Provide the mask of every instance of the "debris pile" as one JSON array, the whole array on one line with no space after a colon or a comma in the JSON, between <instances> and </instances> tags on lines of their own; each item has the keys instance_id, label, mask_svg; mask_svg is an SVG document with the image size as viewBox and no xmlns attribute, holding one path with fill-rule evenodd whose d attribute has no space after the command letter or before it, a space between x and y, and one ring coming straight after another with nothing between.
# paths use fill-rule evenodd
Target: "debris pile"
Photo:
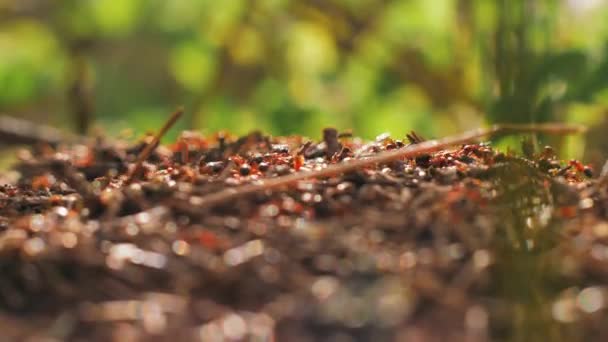
<instances>
[{"instance_id":1,"label":"debris pile","mask_svg":"<svg viewBox=\"0 0 608 342\"><path fill-rule=\"evenodd\" d=\"M242 341L385 341L483 341L496 337L509 337L518 327L519 311L539 313L529 323L561 329L587 327L578 334L595 338L608 336L604 317L597 314L606 304L606 289L600 286L608 277L608 188L605 181L591 178L591 171L576 161L560 163L548 148L525 158L498 152L485 143L472 143L321 177L314 177L264 190L264 181L314 171L422 143L424 139L412 132L404 142L383 134L371 143L327 128L318 143L299 137L270 137L257 132L239 138L223 132L209 137L185 131L175 143L161 146L151 137L135 144L100 139L94 143L45 146L20 153L14 183L0 186L0 330L9 338L44 338L54 341ZM261 189L208 205L207 198L221 191L237 193L248 184ZM542 299L535 298L534 290L550 287Z\"/></svg>"}]
</instances>

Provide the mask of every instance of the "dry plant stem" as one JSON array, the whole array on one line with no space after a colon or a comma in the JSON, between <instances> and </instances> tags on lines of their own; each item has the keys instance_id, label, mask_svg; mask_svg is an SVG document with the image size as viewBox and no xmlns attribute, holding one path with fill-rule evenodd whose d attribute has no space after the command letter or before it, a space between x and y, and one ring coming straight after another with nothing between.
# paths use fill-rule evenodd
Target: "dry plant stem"
<instances>
[{"instance_id":1,"label":"dry plant stem","mask_svg":"<svg viewBox=\"0 0 608 342\"><path fill-rule=\"evenodd\" d=\"M425 141L396 150L386 151L369 158L331 165L319 171L300 172L271 179L263 180L257 183L227 189L202 197L201 201L196 204L200 207L205 208L226 203L247 195L288 185L307 179L329 177L367 167L376 164L387 163L400 159L440 150L450 146L469 143L478 139L497 134L526 133L567 134L582 133L586 130L585 126L556 123L548 123L544 124L498 124L491 127L472 130L456 135L438 139Z\"/></svg>"},{"instance_id":2,"label":"dry plant stem","mask_svg":"<svg viewBox=\"0 0 608 342\"><path fill-rule=\"evenodd\" d=\"M55 146L63 142L87 141L85 137L72 135L61 131L52 127L33 123L29 121L7 116L0 116L0 145L33 145L41 143Z\"/></svg>"},{"instance_id":3,"label":"dry plant stem","mask_svg":"<svg viewBox=\"0 0 608 342\"><path fill-rule=\"evenodd\" d=\"M169 118L165 123L159 132L155 135L153 139L140 153L138 157L134 168L125 182L125 184L130 184L139 173L141 170L143 163L150 155L158 145L159 141L181 116L184 112L183 108L179 108L174 112L173 112Z\"/></svg>"},{"instance_id":4,"label":"dry plant stem","mask_svg":"<svg viewBox=\"0 0 608 342\"><path fill-rule=\"evenodd\" d=\"M91 67L88 61L86 51L86 47L81 43L75 42L70 45L70 70L72 79L69 86L67 95L76 124L77 132L83 135L87 133L93 120L94 113L93 84L91 73Z\"/></svg>"}]
</instances>

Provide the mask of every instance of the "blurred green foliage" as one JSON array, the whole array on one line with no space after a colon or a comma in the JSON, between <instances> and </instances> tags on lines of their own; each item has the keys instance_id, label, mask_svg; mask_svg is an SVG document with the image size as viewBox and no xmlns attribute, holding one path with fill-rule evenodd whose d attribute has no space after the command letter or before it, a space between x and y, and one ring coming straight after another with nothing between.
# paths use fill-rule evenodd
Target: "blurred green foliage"
<instances>
[{"instance_id":1,"label":"blurred green foliage","mask_svg":"<svg viewBox=\"0 0 608 342\"><path fill-rule=\"evenodd\" d=\"M138 134L158 127L175 106L184 105L190 115L180 128L194 128L209 132L225 128L240 134L256 128L276 134L303 134L317 137L323 126L332 125L369 138L387 130L399 137L413 128L426 135L444 135L490 122L574 121L608 129L605 107L608 103L608 28L606 0L230 0L222 1L200 0L0 0L0 112L72 129L86 129L90 122L113 135L128 127ZM581 154L582 139L565 143L571 154ZM608 144L608 140L599 133L596 145Z\"/></svg>"}]
</instances>

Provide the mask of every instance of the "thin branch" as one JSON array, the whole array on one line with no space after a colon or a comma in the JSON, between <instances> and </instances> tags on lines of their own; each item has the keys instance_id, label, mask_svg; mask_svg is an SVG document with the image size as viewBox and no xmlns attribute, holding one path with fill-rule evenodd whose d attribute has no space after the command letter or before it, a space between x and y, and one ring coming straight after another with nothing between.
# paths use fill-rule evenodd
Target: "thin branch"
<instances>
[{"instance_id":1,"label":"thin branch","mask_svg":"<svg viewBox=\"0 0 608 342\"><path fill-rule=\"evenodd\" d=\"M498 134L528 133L565 134L574 134L586 132L585 126L556 123L547 123L545 124L501 124L486 128L472 130L460 134L439 139L425 141L396 150L382 152L372 157L328 166L322 170L296 173L275 178L262 180L255 184L244 185L239 187L226 189L203 197L197 204L198 207L207 208L227 203L248 195L293 184L300 181L312 178L323 178L345 173L378 164L391 162L396 160L415 156L419 154L437 151L451 146L469 143L478 139Z\"/></svg>"},{"instance_id":2,"label":"thin branch","mask_svg":"<svg viewBox=\"0 0 608 342\"><path fill-rule=\"evenodd\" d=\"M54 146L63 142L84 141L85 137L72 135L61 131L52 127L33 123L25 120L7 116L0 116L0 145L34 145L40 143L48 144Z\"/></svg>"},{"instance_id":3,"label":"thin branch","mask_svg":"<svg viewBox=\"0 0 608 342\"><path fill-rule=\"evenodd\" d=\"M169 118L160 130L155 136L153 140L143 149L136 160L136 164L133 170L125 182L125 184L130 184L139 173L141 170L143 163L151 154L158 145L160 140L182 115L184 111L183 108L179 108L174 112L173 112Z\"/></svg>"},{"instance_id":4,"label":"thin branch","mask_svg":"<svg viewBox=\"0 0 608 342\"><path fill-rule=\"evenodd\" d=\"M90 66L86 55L84 43L75 42L70 45L70 63L69 70L71 79L67 90L67 96L74 120L76 125L76 129L78 133L83 135L87 133L94 119L94 87L91 75Z\"/></svg>"}]
</instances>

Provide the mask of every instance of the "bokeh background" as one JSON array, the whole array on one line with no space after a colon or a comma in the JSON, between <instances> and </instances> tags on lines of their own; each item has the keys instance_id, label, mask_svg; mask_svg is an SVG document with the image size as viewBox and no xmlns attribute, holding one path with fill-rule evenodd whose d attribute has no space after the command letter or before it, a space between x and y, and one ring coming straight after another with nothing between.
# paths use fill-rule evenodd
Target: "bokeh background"
<instances>
[{"instance_id":1,"label":"bokeh background","mask_svg":"<svg viewBox=\"0 0 608 342\"><path fill-rule=\"evenodd\" d=\"M114 136L130 131L134 137L158 128L176 106L183 105L188 114L179 127L210 133L224 128L240 135L256 128L272 134L302 134L318 138L323 127L333 126L370 139L386 130L398 137L413 129L426 136L442 136L493 122L532 122L557 121L585 123L592 128L588 135L554 142L564 156L581 158L599 164L608 150L608 25L608 0L595 0L169 0L0 0L0 113L47 124L80 133L102 132Z\"/></svg>"}]
</instances>

